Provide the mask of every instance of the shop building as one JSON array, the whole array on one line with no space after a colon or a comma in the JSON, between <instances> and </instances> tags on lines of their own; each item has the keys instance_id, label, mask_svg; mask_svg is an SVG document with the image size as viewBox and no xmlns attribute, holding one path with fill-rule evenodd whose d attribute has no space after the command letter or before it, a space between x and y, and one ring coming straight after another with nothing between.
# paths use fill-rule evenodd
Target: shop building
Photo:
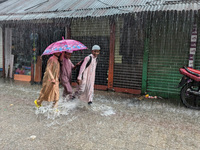
<instances>
[{"instance_id":1,"label":"shop building","mask_svg":"<svg viewBox=\"0 0 200 150\"><path fill-rule=\"evenodd\" d=\"M73 53L71 60L75 64L91 52L92 45L97 44L101 46L101 52L97 68L95 86L96 89L110 90L136 94L147 93L168 98L177 96L179 91L176 87L181 77L178 70L181 66L188 65L188 60L191 41L191 34L195 24L199 29L199 24L198 17L200 8L197 1L175 1L163 0L155 1L151 0L133 1L118 1L114 0L104 1L95 0L91 1L85 0L77 1L46 1L42 2L17 0L13 1L8 0L0 4L0 25L2 26L3 60L3 73L4 77L10 77L19 80L24 80L33 82L41 82L48 56L43 56L41 61L40 57L45 48L51 43L62 39L62 35L67 39L75 39L85 44L89 49ZM199 68L199 62L197 58L199 57L199 50L197 45L195 57L194 68Z\"/></svg>"}]
</instances>

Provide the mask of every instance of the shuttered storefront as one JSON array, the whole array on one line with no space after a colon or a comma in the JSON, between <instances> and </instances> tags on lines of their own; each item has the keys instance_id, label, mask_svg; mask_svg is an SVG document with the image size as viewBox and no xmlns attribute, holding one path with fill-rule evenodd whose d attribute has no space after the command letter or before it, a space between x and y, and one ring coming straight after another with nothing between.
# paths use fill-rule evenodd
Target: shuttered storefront
<instances>
[{"instance_id":1,"label":"shuttered storefront","mask_svg":"<svg viewBox=\"0 0 200 150\"><path fill-rule=\"evenodd\" d=\"M118 20L116 26L116 30L115 51L115 56L114 71L113 84L114 88L117 88L128 89L124 92L136 93L130 90L132 89L137 90L136 94L139 94L141 90L142 80L142 65L144 44L144 40L143 35L144 35L142 27L142 21L141 16L143 14L137 13L139 14L134 14L128 15L123 18L118 18Z\"/></svg>"},{"instance_id":2,"label":"shuttered storefront","mask_svg":"<svg viewBox=\"0 0 200 150\"><path fill-rule=\"evenodd\" d=\"M102 85L107 86L108 81L107 80L108 76L109 58L109 44L110 32L109 19L105 18L83 18L85 19L80 19L72 20L71 25L71 38L77 40L81 42L89 48L81 51L77 51L73 53L71 59L74 64L78 63L78 62L91 53L92 46L96 44L100 46L101 47L100 54L98 57L98 62L97 66L96 71L95 85ZM72 73L73 83L75 80L75 76L76 72L74 70Z\"/></svg>"},{"instance_id":3,"label":"shuttered storefront","mask_svg":"<svg viewBox=\"0 0 200 150\"><path fill-rule=\"evenodd\" d=\"M168 11L166 12L156 12L152 14L152 21L150 25L149 41L148 50L149 48L148 58L148 62L147 85L147 92L151 95L157 95L161 96L165 98L170 98L179 97L179 93L180 89L176 88L182 76L179 72L179 68L185 65L188 66L189 51L190 45L191 34L191 30L193 23L193 13L184 11L180 12L174 11Z\"/></svg>"}]
</instances>

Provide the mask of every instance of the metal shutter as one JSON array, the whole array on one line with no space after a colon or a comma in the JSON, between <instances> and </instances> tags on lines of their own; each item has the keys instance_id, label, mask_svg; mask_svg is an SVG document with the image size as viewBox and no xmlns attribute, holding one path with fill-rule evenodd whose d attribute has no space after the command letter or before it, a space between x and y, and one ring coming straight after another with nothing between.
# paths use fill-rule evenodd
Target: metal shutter
<instances>
[{"instance_id":1,"label":"metal shutter","mask_svg":"<svg viewBox=\"0 0 200 150\"><path fill-rule=\"evenodd\" d=\"M152 19L151 30L150 34L148 62L147 88L147 92L151 95L156 95L161 96L165 98L169 98L178 97L180 89L177 88L179 81L182 76L179 72L179 68L185 65L187 66L188 64L189 51L191 34L191 28L193 24L192 21L192 13L187 11L188 12L182 11L183 12L171 11L165 12L156 12L152 14L153 18Z\"/></svg>"},{"instance_id":2,"label":"metal shutter","mask_svg":"<svg viewBox=\"0 0 200 150\"><path fill-rule=\"evenodd\" d=\"M124 88L131 89L137 89L141 90L142 80L142 67L144 43L143 44L144 39L142 26L141 13L137 13L139 14L133 14L124 16L124 18L119 18L117 24L116 30L115 57L114 72L113 83L114 87Z\"/></svg>"},{"instance_id":3,"label":"metal shutter","mask_svg":"<svg viewBox=\"0 0 200 150\"><path fill-rule=\"evenodd\" d=\"M91 54L91 49L94 44L96 44L100 46L101 47L100 54L98 57L98 62L96 70L96 75L95 84L98 85L105 85L107 86L108 71L109 63L109 39L110 35L109 20L105 18L91 18L85 19L86 18L82 19L73 20L71 26L71 38L77 40L81 42L89 48L87 50L77 51L73 53L71 59L74 64L78 63L81 60L88 55ZM75 76L76 72L74 70L72 73L72 80L75 81Z\"/></svg>"}]
</instances>

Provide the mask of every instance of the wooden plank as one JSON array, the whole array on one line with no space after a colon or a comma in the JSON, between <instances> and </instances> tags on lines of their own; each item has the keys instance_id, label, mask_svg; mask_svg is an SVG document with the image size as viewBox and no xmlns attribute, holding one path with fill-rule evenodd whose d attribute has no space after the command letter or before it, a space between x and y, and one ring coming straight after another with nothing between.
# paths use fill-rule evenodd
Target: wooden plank
<instances>
[{"instance_id":1,"label":"wooden plank","mask_svg":"<svg viewBox=\"0 0 200 150\"><path fill-rule=\"evenodd\" d=\"M120 92L134 94L141 94L141 90L134 89L122 88L115 87L113 88L115 92Z\"/></svg>"},{"instance_id":2,"label":"wooden plank","mask_svg":"<svg viewBox=\"0 0 200 150\"><path fill-rule=\"evenodd\" d=\"M31 77L32 76L28 75L14 74L14 80L25 81L29 82L30 80L31 82Z\"/></svg>"},{"instance_id":3,"label":"wooden plank","mask_svg":"<svg viewBox=\"0 0 200 150\"><path fill-rule=\"evenodd\" d=\"M107 90L107 86L103 85L94 85L94 89L103 90Z\"/></svg>"},{"instance_id":4,"label":"wooden plank","mask_svg":"<svg viewBox=\"0 0 200 150\"><path fill-rule=\"evenodd\" d=\"M42 60L39 55L38 57L37 55L37 60L36 67L35 71L36 69L35 74L35 76L34 81L37 82L41 82L42 70Z\"/></svg>"},{"instance_id":5,"label":"wooden plank","mask_svg":"<svg viewBox=\"0 0 200 150\"><path fill-rule=\"evenodd\" d=\"M94 85L94 89L103 90L107 90L107 86L103 85ZM72 87L77 87L77 83L76 82L72 82L71 86L72 84Z\"/></svg>"}]
</instances>

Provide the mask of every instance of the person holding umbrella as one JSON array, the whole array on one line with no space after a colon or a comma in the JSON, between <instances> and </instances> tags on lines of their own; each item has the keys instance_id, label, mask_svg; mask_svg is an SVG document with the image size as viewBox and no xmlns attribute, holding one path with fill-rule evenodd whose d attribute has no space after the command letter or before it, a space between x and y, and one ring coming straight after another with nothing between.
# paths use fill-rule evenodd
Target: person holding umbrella
<instances>
[{"instance_id":1,"label":"person holding umbrella","mask_svg":"<svg viewBox=\"0 0 200 150\"><path fill-rule=\"evenodd\" d=\"M59 52L53 53L53 56L50 57L47 63L46 71L45 71L43 79L42 88L40 92L39 98L34 101L35 104L37 108L41 107L42 102L44 101L53 102L53 108L57 108L59 97L59 84L60 68L60 64L58 59L61 53Z\"/></svg>"},{"instance_id":2,"label":"person holding umbrella","mask_svg":"<svg viewBox=\"0 0 200 150\"><path fill-rule=\"evenodd\" d=\"M91 54L85 58L80 68L80 70L77 79L78 86L76 92L74 93L74 97L79 97L81 101L82 100L85 101L90 105L92 104L94 92L95 73L96 71L97 62L97 58L100 52L100 46L98 45L94 45L92 48L92 54ZM86 67L88 63L89 62L91 63Z\"/></svg>"},{"instance_id":3,"label":"person holding umbrella","mask_svg":"<svg viewBox=\"0 0 200 150\"><path fill-rule=\"evenodd\" d=\"M68 99L72 99L72 95L73 91L71 84L72 76L72 69L74 69L77 67L71 62L70 57L71 59L71 53L72 55L73 51L69 51L71 50L63 52L60 58L61 66L61 70L60 75L61 83L63 86L64 88L62 97L63 96L65 98L69 95Z\"/></svg>"},{"instance_id":4,"label":"person holding umbrella","mask_svg":"<svg viewBox=\"0 0 200 150\"><path fill-rule=\"evenodd\" d=\"M37 108L41 107L42 102L45 101L53 102L53 107L56 108L57 108L59 97L59 83L60 71L60 67L59 58L61 53L67 51L76 51L86 49L88 48L85 45L78 41L70 39L64 39L64 37L62 37L62 40L55 42L49 45L45 50L42 55L49 55L53 54L53 56L48 59L46 70L44 74L42 87L39 98L34 101L35 104Z\"/></svg>"}]
</instances>

